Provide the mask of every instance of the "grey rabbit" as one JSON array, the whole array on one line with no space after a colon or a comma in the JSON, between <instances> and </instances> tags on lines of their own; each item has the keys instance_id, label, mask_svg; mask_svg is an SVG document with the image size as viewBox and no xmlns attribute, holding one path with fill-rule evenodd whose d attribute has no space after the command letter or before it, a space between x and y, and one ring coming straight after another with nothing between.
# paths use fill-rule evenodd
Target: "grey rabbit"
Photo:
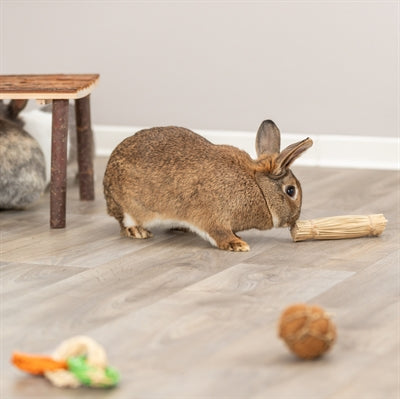
<instances>
[{"instance_id":1,"label":"grey rabbit","mask_svg":"<svg viewBox=\"0 0 400 399\"><path fill-rule=\"evenodd\" d=\"M17 114L25 107L27 100L11 100L7 105L1 99L0 104L0 209L22 209L36 202L40 197L46 186L46 174L44 154L39 144L29 133L24 130L22 121Z\"/></svg>"},{"instance_id":2,"label":"grey rabbit","mask_svg":"<svg viewBox=\"0 0 400 399\"><path fill-rule=\"evenodd\" d=\"M156 225L185 228L197 233L218 248L233 251L248 251L250 246L235 233L252 228L264 230L274 227L291 227L300 215L302 193L300 184L289 168L293 161L313 144L310 138L291 145L280 151L280 131L272 121L266 120L260 126L256 139L257 159L253 160L247 153L229 145L215 145L199 135L185 128L171 126L143 130L124 140L111 154L104 177L104 191L109 215L115 217L120 225L122 235L134 238L149 238L152 234L148 229Z\"/></svg>"}]
</instances>

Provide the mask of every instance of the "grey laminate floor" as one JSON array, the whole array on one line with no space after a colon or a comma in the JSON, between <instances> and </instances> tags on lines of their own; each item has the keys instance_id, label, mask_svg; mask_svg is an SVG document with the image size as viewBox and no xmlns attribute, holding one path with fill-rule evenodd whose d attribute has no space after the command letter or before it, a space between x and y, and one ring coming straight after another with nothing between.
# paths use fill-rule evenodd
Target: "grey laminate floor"
<instances>
[{"instance_id":1,"label":"grey laminate floor","mask_svg":"<svg viewBox=\"0 0 400 399\"><path fill-rule=\"evenodd\" d=\"M1 399L45 398L176 398L367 399L399 399L400 328L399 323L399 172L300 168L294 169L303 185L304 197L302 218L350 214L384 213L389 222L382 237L335 241L293 243L288 230L250 231L241 234L251 247L249 253L229 253L214 248L197 236L180 232L156 231L154 239L139 241L120 237L117 222L106 214L101 184L106 159L96 159L97 198L94 203L78 202L77 187L72 184L68 191L68 226L62 230L50 230L48 226L48 194L31 210L20 212L1 212ZM122 377L121 385L114 390L60 389L53 387L44 379L23 374L8 364L12 350L49 354L63 340L77 334L88 334L105 346L111 364L120 370ZM317 303L332 314L338 330L338 340L331 353L316 361L299 361L288 352L276 334L277 320L284 307L297 302Z\"/></svg>"}]
</instances>

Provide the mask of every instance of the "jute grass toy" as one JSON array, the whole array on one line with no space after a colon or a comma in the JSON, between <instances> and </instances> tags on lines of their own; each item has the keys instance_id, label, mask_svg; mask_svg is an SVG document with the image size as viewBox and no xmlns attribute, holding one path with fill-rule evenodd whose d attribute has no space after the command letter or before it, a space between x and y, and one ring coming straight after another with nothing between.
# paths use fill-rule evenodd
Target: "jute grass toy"
<instances>
[{"instance_id":1,"label":"jute grass toy","mask_svg":"<svg viewBox=\"0 0 400 399\"><path fill-rule=\"evenodd\" d=\"M328 314L320 306L301 304L296 304L289 307L283 312L279 321L279 335L284 341L291 351L299 357L303 359L313 359L321 356L331 348L336 339L336 329Z\"/></svg>"},{"instance_id":2,"label":"jute grass toy","mask_svg":"<svg viewBox=\"0 0 400 399\"><path fill-rule=\"evenodd\" d=\"M385 229L387 221L383 214L373 214L371 215L352 215L328 217L309 220L298 220L291 230L291 234L294 241L317 240L342 239L372 236L379 236Z\"/></svg>"},{"instance_id":3,"label":"jute grass toy","mask_svg":"<svg viewBox=\"0 0 400 399\"><path fill-rule=\"evenodd\" d=\"M64 341L54 352L51 357L39 355L34 355L17 352L13 353L11 361L18 368L33 375L44 375L54 385L58 387L65 387L76 388L82 385L97 388L109 388L117 385L120 378L118 372L113 368L107 366L107 357L103 348L91 338L84 336L77 336Z\"/></svg>"}]
</instances>

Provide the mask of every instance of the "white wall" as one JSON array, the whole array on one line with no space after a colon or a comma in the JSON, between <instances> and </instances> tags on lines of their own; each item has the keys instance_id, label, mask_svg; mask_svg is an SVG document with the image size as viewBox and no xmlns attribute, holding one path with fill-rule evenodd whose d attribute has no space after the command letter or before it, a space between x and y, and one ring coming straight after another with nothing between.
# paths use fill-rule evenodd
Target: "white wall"
<instances>
[{"instance_id":1,"label":"white wall","mask_svg":"<svg viewBox=\"0 0 400 399\"><path fill-rule=\"evenodd\" d=\"M92 97L94 123L100 125L122 125L145 126L176 124L192 128L255 131L262 119L273 118L283 131L304 134L328 134L396 137L399 133L399 1L124 1L0 0L1 25L0 72L4 74L25 73L80 73L97 72L101 74L101 80Z\"/></svg>"}]
</instances>

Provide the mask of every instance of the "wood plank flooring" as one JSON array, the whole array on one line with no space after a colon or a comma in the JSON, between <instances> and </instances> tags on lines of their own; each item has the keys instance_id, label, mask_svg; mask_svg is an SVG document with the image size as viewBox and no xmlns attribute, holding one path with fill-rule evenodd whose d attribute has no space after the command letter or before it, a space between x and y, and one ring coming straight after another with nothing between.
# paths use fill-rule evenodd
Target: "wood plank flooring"
<instances>
[{"instance_id":1,"label":"wood plank flooring","mask_svg":"<svg viewBox=\"0 0 400 399\"><path fill-rule=\"evenodd\" d=\"M230 253L213 248L199 237L190 233L155 230L154 239L134 240L120 237L118 223L106 214L102 190L102 179L107 159L97 158L96 163L96 202L79 202L77 185L69 181L67 209L67 229L49 230L49 199L47 193L38 204L26 211L4 211L0 213L1 245L1 348L1 380L0 395L2 399L110 398L115 399L164 398L351 399L398 399L400 394L400 311L399 304L400 282L399 266L400 172L306 168L293 168L304 190L302 219L347 214L384 213L389 222L382 237L347 240L293 243L287 229L264 231L248 231L240 234L252 247L249 253ZM12 350L49 354L61 341L77 334L89 335L105 346L112 365L120 370L122 383L114 390L58 389L42 378L28 376L10 366L9 360ZM331 352L317 361L301 361L292 356L277 336L277 322L284 307L297 302L320 304L332 315L338 330L338 341Z\"/></svg>"}]
</instances>

